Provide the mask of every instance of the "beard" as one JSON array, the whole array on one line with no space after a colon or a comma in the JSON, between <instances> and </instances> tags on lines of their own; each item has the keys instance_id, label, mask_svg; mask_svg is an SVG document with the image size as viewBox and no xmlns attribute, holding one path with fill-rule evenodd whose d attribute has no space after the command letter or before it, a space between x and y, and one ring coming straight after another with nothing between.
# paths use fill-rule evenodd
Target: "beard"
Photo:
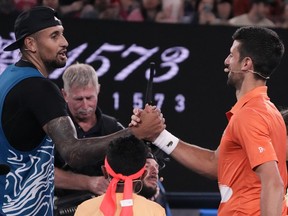
<instances>
[{"instance_id":1,"label":"beard","mask_svg":"<svg viewBox=\"0 0 288 216\"><path fill-rule=\"evenodd\" d=\"M51 60L49 61L45 61L44 64L46 68L49 73L49 74L53 72L55 69L64 67L66 65L66 61L59 61L55 60Z\"/></svg>"},{"instance_id":2,"label":"beard","mask_svg":"<svg viewBox=\"0 0 288 216\"><path fill-rule=\"evenodd\" d=\"M142 189L138 194L145 197L145 198L150 199L156 194L157 190L157 188L148 187L144 184Z\"/></svg>"},{"instance_id":3,"label":"beard","mask_svg":"<svg viewBox=\"0 0 288 216\"><path fill-rule=\"evenodd\" d=\"M244 75L240 73L236 73L230 72L228 75L227 84L228 86L235 87L237 89L239 89L240 88L242 84L244 79Z\"/></svg>"}]
</instances>

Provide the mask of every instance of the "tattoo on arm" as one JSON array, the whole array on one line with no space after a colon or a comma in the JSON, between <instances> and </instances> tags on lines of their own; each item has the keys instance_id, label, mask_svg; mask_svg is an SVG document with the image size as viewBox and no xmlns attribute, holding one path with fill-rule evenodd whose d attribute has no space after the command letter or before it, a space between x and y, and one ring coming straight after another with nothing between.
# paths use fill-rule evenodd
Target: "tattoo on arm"
<instances>
[{"instance_id":1,"label":"tattoo on arm","mask_svg":"<svg viewBox=\"0 0 288 216\"><path fill-rule=\"evenodd\" d=\"M60 154L63 158L70 166L75 167L96 164L99 160L103 160L106 153L106 149L111 141L119 137L127 136L132 135L131 129L127 128L107 136L95 137L91 138L77 139L77 135L76 130L70 117L64 116L52 120L46 124L43 128L47 134L53 141L56 147Z\"/></svg>"}]
</instances>

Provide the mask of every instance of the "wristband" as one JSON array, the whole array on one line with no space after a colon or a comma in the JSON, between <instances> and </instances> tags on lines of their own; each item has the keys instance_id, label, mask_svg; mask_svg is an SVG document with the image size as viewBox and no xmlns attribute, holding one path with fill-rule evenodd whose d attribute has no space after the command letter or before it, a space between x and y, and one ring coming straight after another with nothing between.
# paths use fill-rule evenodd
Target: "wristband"
<instances>
[{"instance_id":1,"label":"wristband","mask_svg":"<svg viewBox=\"0 0 288 216\"><path fill-rule=\"evenodd\" d=\"M162 150L167 154L169 155L176 147L179 141L179 139L166 130L163 130L153 143L156 146Z\"/></svg>"}]
</instances>

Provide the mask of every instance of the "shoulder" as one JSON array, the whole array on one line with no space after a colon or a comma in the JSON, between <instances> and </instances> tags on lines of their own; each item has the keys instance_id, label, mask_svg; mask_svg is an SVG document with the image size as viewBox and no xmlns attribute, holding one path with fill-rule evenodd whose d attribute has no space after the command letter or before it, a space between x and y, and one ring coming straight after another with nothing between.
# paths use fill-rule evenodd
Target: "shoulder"
<instances>
[{"instance_id":1,"label":"shoulder","mask_svg":"<svg viewBox=\"0 0 288 216\"><path fill-rule=\"evenodd\" d=\"M273 23L270 19L266 18L265 18L262 23L264 25L262 26L269 27L275 27L274 21Z\"/></svg>"},{"instance_id":2,"label":"shoulder","mask_svg":"<svg viewBox=\"0 0 288 216\"><path fill-rule=\"evenodd\" d=\"M135 194L134 198L136 202L141 203L139 202L144 203L146 204L144 205L148 208L146 209L149 210L153 212L154 213L155 211L155 216L156 215L160 215L158 214L156 214L156 212L163 213L161 212L165 213L165 209L159 204L158 203L145 198L145 197ZM160 216L161 215L162 215L161 213Z\"/></svg>"},{"instance_id":3,"label":"shoulder","mask_svg":"<svg viewBox=\"0 0 288 216\"><path fill-rule=\"evenodd\" d=\"M104 121L105 121L115 122L116 124L117 120L115 117L105 114L102 113L102 117Z\"/></svg>"},{"instance_id":4,"label":"shoulder","mask_svg":"<svg viewBox=\"0 0 288 216\"><path fill-rule=\"evenodd\" d=\"M94 213L94 212L99 210L101 202L102 202L104 195L102 195L85 201L82 203L77 207L75 215L89 215L89 212Z\"/></svg>"},{"instance_id":5,"label":"shoulder","mask_svg":"<svg viewBox=\"0 0 288 216\"><path fill-rule=\"evenodd\" d=\"M111 116L103 114L102 117L102 122L103 122L102 126L104 131L109 134L121 130L125 128L121 123L117 121L117 119Z\"/></svg>"},{"instance_id":6,"label":"shoulder","mask_svg":"<svg viewBox=\"0 0 288 216\"><path fill-rule=\"evenodd\" d=\"M102 118L105 123L110 123L116 125L120 124L120 125L122 124L118 122L118 121L115 117L104 114L102 114Z\"/></svg>"},{"instance_id":7,"label":"shoulder","mask_svg":"<svg viewBox=\"0 0 288 216\"><path fill-rule=\"evenodd\" d=\"M247 14L243 14L232 18L228 21L229 23L235 25L239 24L239 25L243 24L247 24Z\"/></svg>"},{"instance_id":8,"label":"shoulder","mask_svg":"<svg viewBox=\"0 0 288 216\"><path fill-rule=\"evenodd\" d=\"M29 90L33 91L44 91L49 90L54 92L55 91L60 92L60 90L57 85L50 80L46 78L40 77L29 77L31 78L27 78L18 83L19 87ZM41 92L37 92L39 93Z\"/></svg>"},{"instance_id":9,"label":"shoulder","mask_svg":"<svg viewBox=\"0 0 288 216\"><path fill-rule=\"evenodd\" d=\"M257 124L257 123L261 118L261 114L262 112L255 107L245 107L238 111L237 114L236 113L234 117L233 115L234 120L237 120L237 123L242 125L244 126L253 125Z\"/></svg>"},{"instance_id":10,"label":"shoulder","mask_svg":"<svg viewBox=\"0 0 288 216\"><path fill-rule=\"evenodd\" d=\"M37 102L42 101L48 101L48 100L53 102L62 98L63 100L61 92L57 85L51 81L45 78L41 77L31 77L23 80L18 83L12 88L7 96L7 100L11 99L14 101L18 100L20 101L24 101L25 104L29 104L29 103L37 101Z\"/></svg>"},{"instance_id":11,"label":"shoulder","mask_svg":"<svg viewBox=\"0 0 288 216\"><path fill-rule=\"evenodd\" d=\"M109 133L115 132L119 130L124 129L124 127L115 117L102 113L101 109L98 106L96 112L97 118L102 120L105 128L110 131L111 130L113 130Z\"/></svg>"},{"instance_id":12,"label":"shoulder","mask_svg":"<svg viewBox=\"0 0 288 216\"><path fill-rule=\"evenodd\" d=\"M262 134L268 135L269 133L269 128L275 123L273 123L276 116L274 110L273 113L267 110L261 109L257 109L257 107L246 107L242 109L233 117L232 123L233 122L231 126L233 125L233 130L237 136L252 136Z\"/></svg>"}]
</instances>

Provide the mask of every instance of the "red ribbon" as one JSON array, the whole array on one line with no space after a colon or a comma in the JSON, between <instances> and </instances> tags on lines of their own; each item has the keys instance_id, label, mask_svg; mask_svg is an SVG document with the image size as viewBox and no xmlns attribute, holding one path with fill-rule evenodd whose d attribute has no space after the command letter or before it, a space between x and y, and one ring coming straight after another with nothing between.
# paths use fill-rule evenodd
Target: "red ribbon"
<instances>
[{"instance_id":1,"label":"red ribbon","mask_svg":"<svg viewBox=\"0 0 288 216\"><path fill-rule=\"evenodd\" d=\"M137 173L127 176L125 176L121 174L116 174L112 169L109 164L107 160L107 158L105 158L105 160L104 164L107 171L113 178L110 182L102 202L100 206L100 210L102 211L105 216L114 216L116 209L116 194L117 184L120 180L124 180L124 185L123 200L120 201L122 207L121 211L120 216L133 216L133 207L132 209L133 203L132 197L133 191L133 182L132 180L136 179L142 176L145 170L145 164Z\"/></svg>"}]
</instances>

